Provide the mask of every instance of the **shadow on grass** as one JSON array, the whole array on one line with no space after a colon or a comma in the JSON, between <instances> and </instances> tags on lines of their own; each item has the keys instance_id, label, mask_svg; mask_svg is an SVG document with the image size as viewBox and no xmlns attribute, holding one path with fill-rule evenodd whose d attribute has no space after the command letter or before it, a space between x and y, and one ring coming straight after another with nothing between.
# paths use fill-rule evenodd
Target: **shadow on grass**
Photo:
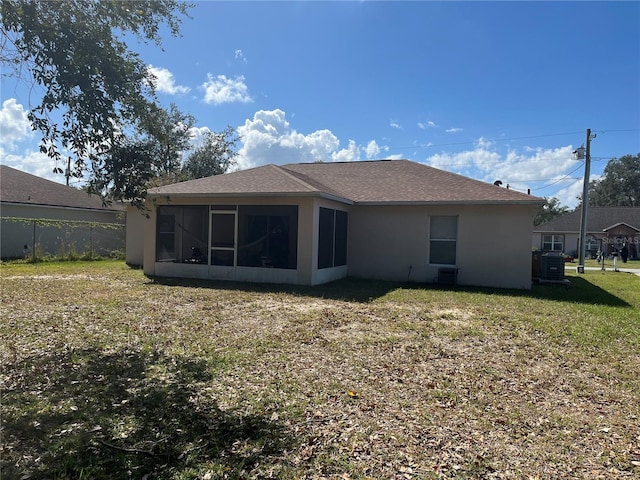
<instances>
[{"instance_id":1,"label":"shadow on grass","mask_svg":"<svg viewBox=\"0 0 640 480\"><path fill-rule=\"evenodd\" d=\"M564 302L592 304L621 307L633 307L629 303L582 277L572 277L569 285L559 284L533 284L532 290L504 289L464 286L447 286L430 283L405 283L347 278L316 286L299 286L291 285L247 283L211 280L186 279L161 277L150 277L152 282L160 285L216 289L254 293L283 293L321 298L365 303L382 297L398 289L432 292L462 292L491 295L504 295L514 297L536 298Z\"/></svg>"},{"instance_id":2,"label":"shadow on grass","mask_svg":"<svg viewBox=\"0 0 640 480\"><path fill-rule=\"evenodd\" d=\"M122 351L111 353L89 349L31 356L7 369L2 394L2 478L30 479L69 478L115 479L122 478L173 478L181 475L201 477L207 470L225 478L239 478L245 476L266 457L278 454L292 445L293 440L282 425L260 415L251 415L238 411L221 410L213 400L204 394L204 388L214 380L215 363L166 356L155 351Z\"/></svg>"}]
</instances>

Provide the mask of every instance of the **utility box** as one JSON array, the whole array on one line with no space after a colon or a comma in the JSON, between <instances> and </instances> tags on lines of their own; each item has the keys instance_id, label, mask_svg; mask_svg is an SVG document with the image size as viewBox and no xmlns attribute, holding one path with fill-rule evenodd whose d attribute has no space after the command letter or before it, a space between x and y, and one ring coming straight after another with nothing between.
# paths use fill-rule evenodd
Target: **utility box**
<instances>
[{"instance_id":1,"label":"utility box","mask_svg":"<svg viewBox=\"0 0 640 480\"><path fill-rule=\"evenodd\" d=\"M565 259L561 254L552 252L541 255L540 274L540 281L557 281L562 282L565 277Z\"/></svg>"}]
</instances>

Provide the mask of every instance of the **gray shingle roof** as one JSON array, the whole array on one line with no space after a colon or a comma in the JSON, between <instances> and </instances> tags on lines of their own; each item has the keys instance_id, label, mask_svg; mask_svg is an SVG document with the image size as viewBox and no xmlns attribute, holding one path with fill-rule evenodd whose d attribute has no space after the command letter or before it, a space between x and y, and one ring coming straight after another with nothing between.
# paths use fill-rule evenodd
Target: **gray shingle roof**
<instances>
[{"instance_id":1,"label":"gray shingle roof","mask_svg":"<svg viewBox=\"0 0 640 480\"><path fill-rule=\"evenodd\" d=\"M26 173L8 166L0 165L0 202L7 203L47 206L55 206L96 210L104 210L119 211L123 209L121 205L104 206L101 199L97 196L88 194L87 192L70 187Z\"/></svg>"},{"instance_id":2,"label":"gray shingle roof","mask_svg":"<svg viewBox=\"0 0 640 480\"><path fill-rule=\"evenodd\" d=\"M281 166L269 165L160 187L148 190L150 196L170 195L203 197L241 195L312 195L338 199L346 203L373 204L473 203L480 204L507 203L543 203L542 199L407 160L380 160L370 161L289 164Z\"/></svg>"},{"instance_id":3,"label":"gray shingle roof","mask_svg":"<svg viewBox=\"0 0 640 480\"><path fill-rule=\"evenodd\" d=\"M640 230L640 207L589 207L587 210L587 232L600 233L605 229L619 223L625 223L630 226ZM581 208L574 211L563 215L541 225L534 227L534 232L564 232L568 233L580 231L581 213Z\"/></svg>"}]
</instances>

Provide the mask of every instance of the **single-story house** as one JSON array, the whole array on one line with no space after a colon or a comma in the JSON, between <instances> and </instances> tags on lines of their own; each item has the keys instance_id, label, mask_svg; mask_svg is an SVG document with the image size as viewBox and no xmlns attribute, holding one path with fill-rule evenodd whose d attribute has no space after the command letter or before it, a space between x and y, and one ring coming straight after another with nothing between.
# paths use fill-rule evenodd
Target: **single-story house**
<instances>
[{"instance_id":1,"label":"single-story house","mask_svg":"<svg viewBox=\"0 0 640 480\"><path fill-rule=\"evenodd\" d=\"M100 198L81 190L38 177L4 165L0 165L0 216L1 222L0 245L0 257L5 258L17 258L32 255L36 251L40 254L51 254L68 253L71 249L81 254L90 250L97 255L104 255L124 249L125 234L124 229L125 211L122 205L105 206Z\"/></svg>"},{"instance_id":2,"label":"single-story house","mask_svg":"<svg viewBox=\"0 0 640 480\"><path fill-rule=\"evenodd\" d=\"M607 256L620 251L626 246L630 259L640 259L640 207L588 207L587 212L585 249L587 257L595 257L599 251ZM579 207L574 211L560 216L533 229L533 247L541 250L563 252L577 257L579 249L582 211Z\"/></svg>"},{"instance_id":3,"label":"single-story house","mask_svg":"<svg viewBox=\"0 0 640 480\"><path fill-rule=\"evenodd\" d=\"M128 230L128 235L144 237L143 249L133 249L128 263L142 263L146 275L314 285L350 276L361 278L416 282L455 281L459 284L524 289L531 288L532 264L530 242L534 216L544 200L532 196L406 160L380 160L334 163L311 163L265 166L149 189L147 203L149 210L143 214L129 208L128 218L140 228Z\"/></svg>"}]
</instances>

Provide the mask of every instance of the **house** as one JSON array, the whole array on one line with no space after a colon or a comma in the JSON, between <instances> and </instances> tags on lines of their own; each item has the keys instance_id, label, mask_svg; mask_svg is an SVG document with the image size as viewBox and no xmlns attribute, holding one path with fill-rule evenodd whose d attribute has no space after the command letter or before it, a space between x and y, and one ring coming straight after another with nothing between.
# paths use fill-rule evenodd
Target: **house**
<instances>
[{"instance_id":1,"label":"house","mask_svg":"<svg viewBox=\"0 0 640 480\"><path fill-rule=\"evenodd\" d=\"M131 221L141 226L130 234L144 236L144 247L138 253L146 275L314 285L350 276L363 278L413 282L454 281L460 284L531 289L531 232L535 213L542 203L542 199L406 160L379 160L354 162L269 165L150 189L148 193L148 219L141 215Z\"/></svg>"},{"instance_id":2,"label":"house","mask_svg":"<svg viewBox=\"0 0 640 480\"><path fill-rule=\"evenodd\" d=\"M86 192L35 176L4 165L0 165L0 216L1 220L0 243L0 257L5 258L17 258L35 254L57 254L73 250L79 253L90 251L96 255L104 255L124 249L124 209L120 206L105 206L99 197L90 195Z\"/></svg>"},{"instance_id":3,"label":"house","mask_svg":"<svg viewBox=\"0 0 640 480\"><path fill-rule=\"evenodd\" d=\"M640 207L588 207L587 212L585 249L587 257L595 257L598 251L608 255L621 250L626 245L630 259L640 259ZM550 221L535 227L533 231L533 247L545 251L561 251L574 256L578 256L581 225L581 207L571 212L560 216Z\"/></svg>"}]
</instances>

